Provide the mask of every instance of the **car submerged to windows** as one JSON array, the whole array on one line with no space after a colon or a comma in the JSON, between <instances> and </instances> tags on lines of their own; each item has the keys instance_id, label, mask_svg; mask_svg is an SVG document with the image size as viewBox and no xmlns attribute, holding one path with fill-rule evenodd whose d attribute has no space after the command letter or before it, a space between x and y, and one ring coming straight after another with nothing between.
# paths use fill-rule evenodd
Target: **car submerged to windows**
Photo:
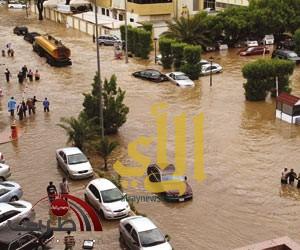
<instances>
[{"instance_id":1,"label":"car submerged to windows","mask_svg":"<svg viewBox=\"0 0 300 250\"><path fill-rule=\"evenodd\" d=\"M60 166L66 173L70 178L75 179L79 179L88 178L93 176L93 170L91 165L87 158L78 147L69 147L67 148L63 148L56 150L56 158L58 166Z\"/></svg>"},{"instance_id":2,"label":"car submerged to windows","mask_svg":"<svg viewBox=\"0 0 300 250\"><path fill-rule=\"evenodd\" d=\"M167 73L166 76L170 81L174 83L178 86L183 87L193 87L195 85L194 83L185 73L181 72L170 72L172 73Z\"/></svg>"},{"instance_id":3,"label":"car submerged to windows","mask_svg":"<svg viewBox=\"0 0 300 250\"><path fill-rule=\"evenodd\" d=\"M163 74L160 71L152 69L146 69L146 70L134 72L132 75L135 77L148 80L155 82L159 82L168 81L168 78Z\"/></svg>"},{"instance_id":4,"label":"car submerged to windows","mask_svg":"<svg viewBox=\"0 0 300 250\"><path fill-rule=\"evenodd\" d=\"M204 75L208 75L212 73L212 74L221 73L223 70L222 66L216 63L211 63L213 64L206 64L202 65L201 69L201 73L202 77Z\"/></svg>"},{"instance_id":5,"label":"car submerged to windows","mask_svg":"<svg viewBox=\"0 0 300 250\"><path fill-rule=\"evenodd\" d=\"M172 250L172 247L169 242L169 236L163 234L151 220L146 217L140 216L130 216L132 217L125 218L120 221L119 229L120 237L120 241L121 245L125 245L128 249L133 250Z\"/></svg>"},{"instance_id":6,"label":"car submerged to windows","mask_svg":"<svg viewBox=\"0 0 300 250\"><path fill-rule=\"evenodd\" d=\"M269 54L270 52L270 51L267 47L263 46L259 46L255 47L249 47L244 49L239 52L239 55L242 56L259 55Z\"/></svg>"},{"instance_id":7,"label":"car submerged to windows","mask_svg":"<svg viewBox=\"0 0 300 250\"><path fill-rule=\"evenodd\" d=\"M21 186L17 183L13 182L5 181L4 182L0 182L0 202L6 202L19 200L22 197L23 193Z\"/></svg>"},{"instance_id":8,"label":"car submerged to windows","mask_svg":"<svg viewBox=\"0 0 300 250\"><path fill-rule=\"evenodd\" d=\"M298 64L300 63L300 58L294 51L286 50L276 49L278 50L275 50L272 54L272 58L284 59L285 60L290 60Z\"/></svg>"},{"instance_id":9,"label":"car submerged to windows","mask_svg":"<svg viewBox=\"0 0 300 250\"><path fill-rule=\"evenodd\" d=\"M124 194L110 181L104 178L100 178L90 181L85 190L85 198L96 210L100 212L104 218L109 219L117 219L122 218L128 216L130 209L129 205L126 199L126 194Z\"/></svg>"},{"instance_id":10,"label":"car submerged to windows","mask_svg":"<svg viewBox=\"0 0 300 250\"><path fill-rule=\"evenodd\" d=\"M0 163L0 181L4 181L9 177L11 176L10 168L9 165Z\"/></svg>"}]
</instances>

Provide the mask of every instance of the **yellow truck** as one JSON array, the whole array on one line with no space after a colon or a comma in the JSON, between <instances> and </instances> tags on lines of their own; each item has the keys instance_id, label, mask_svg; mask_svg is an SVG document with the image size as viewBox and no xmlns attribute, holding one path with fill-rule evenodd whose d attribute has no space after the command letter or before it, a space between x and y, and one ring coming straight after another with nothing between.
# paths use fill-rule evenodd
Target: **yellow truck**
<instances>
[{"instance_id":1,"label":"yellow truck","mask_svg":"<svg viewBox=\"0 0 300 250\"><path fill-rule=\"evenodd\" d=\"M60 67L65 66L72 65L72 63L70 57L71 53L70 49L64 46L61 42L57 40L53 37L49 35L44 35L42 36L36 36L33 45L33 49L39 56L47 58L46 59L48 64L52 66Z\"/></svg>"}]
</instances>

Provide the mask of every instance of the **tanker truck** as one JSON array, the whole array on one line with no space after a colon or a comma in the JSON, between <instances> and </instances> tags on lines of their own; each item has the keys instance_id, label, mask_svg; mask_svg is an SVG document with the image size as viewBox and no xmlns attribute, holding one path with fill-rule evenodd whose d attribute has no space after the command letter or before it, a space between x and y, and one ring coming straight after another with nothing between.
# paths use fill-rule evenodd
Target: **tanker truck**
<instances>
[{"instance_id":1,"label":"tanker truck","mask_svg":"<svg viewBox=\"0 0 300 250\"><path fill-rule=\"evenodd\" d=\"M41 36L36 36L33 45L33 50L41 57L45 57L47 61L47 63L51 65L52 66L61 67L65 66L72 65L72 63L69 57L71 53L69 48L65 47L61 42L57 40L53 37L49 35L45 35Z\"/></svg>"}]
</instances>

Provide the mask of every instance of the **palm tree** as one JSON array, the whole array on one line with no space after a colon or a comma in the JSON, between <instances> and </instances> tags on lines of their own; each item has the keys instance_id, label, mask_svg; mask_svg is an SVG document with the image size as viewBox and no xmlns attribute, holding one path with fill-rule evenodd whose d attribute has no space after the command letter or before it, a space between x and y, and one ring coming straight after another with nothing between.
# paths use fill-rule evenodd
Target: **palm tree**
<instances>
[{"instance_id":1,"label":"palm tree","mask_svg":"<svg viewBox=\"0 0 300 250\"><path fill-rule=\"evenodd\" d=\"M81 116L80 115L77 119L73 117L67 118L62 118L60 119L61 123L57 125L66 130L66 132L68 137L68 143L72 142L73 145L81 149L83 149L86 143L94 134L93 130L92 130L90 125L90 121L88 121Z\"/></svg>"},{"instance_id":2,"label":"palm tree","mask_svg":"<svg viewBox=\"0 0 300 250\"><path fill-rule=\"evenodd\" d=\"M210 30L208 26L207 17L207 13L201 12L193 16L189 16L185 17L181 16L178 20L174 19L171 21L167 21L168 27L168 31L164 32L163 35L169 38L175 39L182 42L195 45L207 46L211 43L210 34Z\"/></svg>"},{"instance_id":3,"label":"palm tree","mask_svg":"<svg viewBox=\"0 0 300 250\"><path fill-rule=\"evenodd\" d=\"M103 159L104 161L104 170L108 170L107 164L108 160L108 158L118 145L118 142L114 141L110 142L107 137L103 137L105 138L101 139L100 143L97 148L99 153Z\"/></svg>"}]
</instances>

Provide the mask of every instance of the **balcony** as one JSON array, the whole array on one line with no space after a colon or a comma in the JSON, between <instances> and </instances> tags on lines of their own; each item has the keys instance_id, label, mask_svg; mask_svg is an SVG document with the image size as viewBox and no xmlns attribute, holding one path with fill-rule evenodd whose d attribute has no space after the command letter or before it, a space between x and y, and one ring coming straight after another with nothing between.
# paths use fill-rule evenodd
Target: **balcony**
<instances>
[{"instance_id":1,"label":"balcony","mask_svg":"<svg viewBox=\"0 0 300 250\"><path fill-rule=\"evenodd\" d=\"M160 15L171 14L173 11L173 5L172 0L128 0L128 11L139 15Z\"/></svg>"}]
</instances>

